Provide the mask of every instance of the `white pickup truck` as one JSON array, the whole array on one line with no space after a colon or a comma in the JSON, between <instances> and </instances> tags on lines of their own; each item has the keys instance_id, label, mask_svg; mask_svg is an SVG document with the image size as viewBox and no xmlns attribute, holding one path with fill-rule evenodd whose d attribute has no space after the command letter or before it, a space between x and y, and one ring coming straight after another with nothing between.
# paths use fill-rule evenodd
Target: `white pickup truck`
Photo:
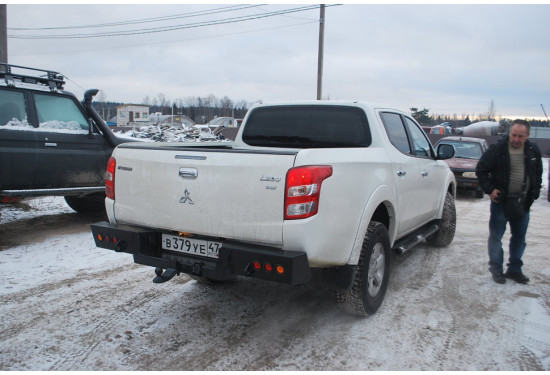
<instances>
[{"instance_id":1,"label":"white pickup truck","mask_svg":"<svg viewBox=\"0 0 550 375\"><path fill-rule=\"evenodd\" d=\"M445 144L435 151L420 126L407 114L390 108L357 102L310 101L255 105L248 112L234 142L200 144L168 143L129 143L118 146L109 161L106 176L106 205L109 221L91 225L97 247L133 254L135 263L156 267L154 282L162 283L183 272L201 281L218 282L233 279L236 275L292 284L307 283L315 273L327 287L336 290L336 300L349 312L360 315L372 314L378 309L384 298L389 277L391 250L401 254L425 239L429 245L446 246L452 242L455 230L455 179L443 159L454 156L454 147Z\"/></svg>"}]
</instances>

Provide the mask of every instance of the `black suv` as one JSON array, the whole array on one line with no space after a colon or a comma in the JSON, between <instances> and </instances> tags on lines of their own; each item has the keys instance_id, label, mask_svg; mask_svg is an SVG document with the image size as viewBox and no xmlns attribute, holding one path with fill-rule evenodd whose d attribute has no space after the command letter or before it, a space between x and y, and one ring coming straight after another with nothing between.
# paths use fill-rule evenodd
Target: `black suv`
<instances>
[{"instance_id":1,"label":"black suv","mask_svg":"<svg viewBox=\"0 0 550 375\"><path fill-rule=\"evenodd\" d=\"M99 212L104 209L104 176L106 165L114 147L125 141L116 137L92 107L92 98L99 90L88 90L82 103L72 94L63 90L64 77L57 72L0 63L0 197L4 200L8 197L19 198L43 196L64 196L68 205L76 211L83 213Z\"/></svg>"}]
</instances>

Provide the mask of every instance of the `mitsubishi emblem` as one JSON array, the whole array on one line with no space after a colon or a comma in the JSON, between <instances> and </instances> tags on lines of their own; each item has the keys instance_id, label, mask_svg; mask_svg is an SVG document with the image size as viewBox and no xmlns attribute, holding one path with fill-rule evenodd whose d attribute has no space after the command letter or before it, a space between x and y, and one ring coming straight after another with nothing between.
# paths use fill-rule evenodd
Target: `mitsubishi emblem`
<instances>
[{"instance_id":1,"label":"mitsubishi emblem","mask_svg":"<svg viewBox=\"0 0 550 375\"><path fill-rule=\"evenodd\" d=\"M194 203L190 196L190 191L186 188L184 192L184 194L180 199L180 203L187 203L187 202L192 205L194 204Z\"/></svg>"}]
</instances>

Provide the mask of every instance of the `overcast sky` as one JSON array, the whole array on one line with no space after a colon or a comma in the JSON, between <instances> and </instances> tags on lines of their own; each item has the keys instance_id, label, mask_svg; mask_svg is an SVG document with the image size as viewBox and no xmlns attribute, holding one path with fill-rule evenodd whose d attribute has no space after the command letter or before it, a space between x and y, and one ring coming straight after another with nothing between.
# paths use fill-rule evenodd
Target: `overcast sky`
<instances>
[{"instance_id":1,"label":"overcast sky","mask_svg":"<svg viewBox=\"0 0 550 375\"><path fill-rule=\"evenodd\" d=\"M235 10L233 4L173 5L43 5L7 4L8 41L9 63L60 71L70 80L66 88L81 98L85 89L96 88L103 90L107 100L128 103L142 103L145 97L152 98L162 94L171 101L212 94L219 98L226 96L234 101L267 102L317 98L317 63L319 40L319 8L263 18L270 12L299 8L305 5L261 5ZM544 117L541 103L550 115L550 4L536 5L376 5L346 4L326 8L324 51L323 98L375 101L406 110L411 107L428 108L432 114L485 114L493 100L497 116ZM139 35L60 39L59 35L92 34L141 30ZM263 16L252 20L189 28L190 24L228 19L235 21L253 15ZM178 25L178 30L151 33L150 29ZM14 36L48 37L48 39L21 39ZM103 24L122 22L118 27ZM151 19L179 16L169 20ZM206 10L217 11L201 15ZM151 22L128 23L147 20Z\"/></svg>"}]
</instances>

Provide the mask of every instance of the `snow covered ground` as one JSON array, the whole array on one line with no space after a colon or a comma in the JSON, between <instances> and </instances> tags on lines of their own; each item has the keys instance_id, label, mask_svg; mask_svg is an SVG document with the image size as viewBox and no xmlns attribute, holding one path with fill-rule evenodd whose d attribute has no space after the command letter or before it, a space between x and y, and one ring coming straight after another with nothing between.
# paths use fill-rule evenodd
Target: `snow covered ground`
<instances>
[{"instance_id":1,"label":"snow covered ground","mask_svg":"<svg viewBox=\"0 0 550 375\"><path fill-rule=\"evenodd\" d=\"M332 293L320 287L317 280L302 286L289 286L242 278L234 283L209 286L198 283L183 275L161 285L151 283L155 273L152 268L134 265L131 256L95 248L88 225L103 218L74 214L61 198L44 198L30 201L31 211L2 205L0 226L0 370L550 370L550 222L550 203L546 201L548 159L545 159L544 186L541 197L533 206L523 270L532 280L527 286L508 281L505 285L494 284L487 270L486 243L490 201L461 193L457 198L458 224L454 242L448 248L438 249L422 244L410 252L392 259L392 273L386 299L377 314L366 318L351 317L338 309Z\"/></svg>"}]
</instances>

